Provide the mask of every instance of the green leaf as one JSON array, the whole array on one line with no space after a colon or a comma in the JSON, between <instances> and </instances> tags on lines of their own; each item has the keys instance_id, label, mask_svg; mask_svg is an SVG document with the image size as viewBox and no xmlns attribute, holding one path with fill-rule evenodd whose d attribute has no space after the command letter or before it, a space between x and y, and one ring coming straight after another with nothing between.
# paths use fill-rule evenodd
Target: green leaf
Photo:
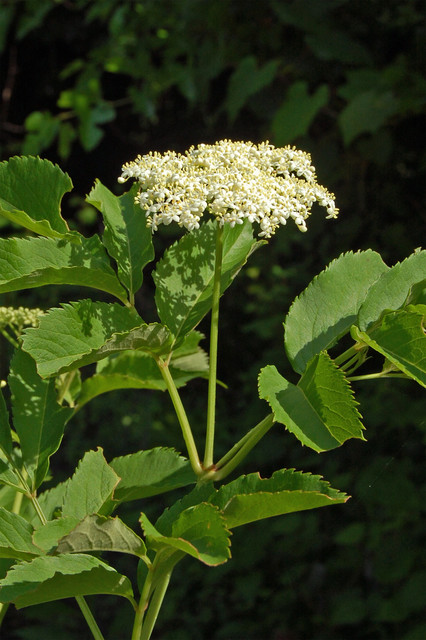
<instances>
[{"instance_id":1,"label":"green leaf","mask_svg":"<svg viewBox=\"0 0 426 640\"><path fill-rule=\"evenodd\" d=\"M78 409L98 395L117 389L129 388L138 389L149 389L166 390L167 386L157 364L148 354L138 351L127 351L104 359L99 362L95 374L83 382L81 392L78 398ZM169 367L170 372L178 389L194 378L199 377L208 377L208 361L207 354L194 343L194 347L186 346L187 341L174 351ZM198 332L192 332L188 337L198 336L197 340L200 339Z\"/></svg>"},{"instance_id":2,"label":"green leaf","mask_svg":"<svg viewBox=\"0 0 426 640\"><path fill-rule=\"evenodd\" d=\"M187 335L202 319L209 311L211 306L214 276L215 256L216 226L214 222L210 221L194 231L185 235L166 252L153 274L156 290L155 296L158 312L162 322L169 328L176 338ZM224 225L223 240L223 259L221 283L221 294L227 289L252 252L263 243L254 241L250 222L246 221L232 228L228 225Z\"/></svg>"},{"instance_id":3,"label":"green leaf","mask_svg":"<svg viewBox=\"0 0 426 640\"><path fill-rule=\"evenodd\" d=\"M374 133L381 127L386 124L391 117L399 111L399 101L391 90L385 90L376 88L359 94L351 100L345 108L340 113L338 117L338 123L343 136L344 145L349 145L354 139L363 134L368 133Z\"/></svg>"},{"instance_id":4,"label":"green leaf","mask_svg":"<svg viewBox=\"0 0 426 640\"><path fill-rule=\"evenodd\" d=\"M37 329L30 328L25 331L23 337L23 348L35 358L40 375L44 377L73 370L97 361L111 354L132 349L140 349L147 353L169 353L172 341L172 337L166 328L156 323L148 325L144 323L134 309L121 306L117 303L111 304L86 300L65 304L60 308L50 309L41 319Z\"/></svg>"},{"instance_id":5,"label":"green leaf","mask_svg":"<svg viewBox=\"0 0 426 640\"><path fill-rule=\"evenodd\" d=\"M33 528L24 518L1 507L0 508L0 558L13 558L22 560L29 559L40 554L40 550L35 547L32 541Z\"/></svg>"},{"instance_id":6,"label":"green leaf","mask_svg":"<svg viewBox=\"0 0 426 640\"><path fill-rule=\"evenodd\" d=\"M54 487L43 492L38 495L38 502L45 516L48 521L53 520L61 512L65 493L70 480L66 480L65 482L60 483ZM35 513L31 521L35 527L38 527L40 523L37 515Z\"/></svg>"},{"instance_id":7,"label":"green leaf","mask_svg":"<svg viewBox=\"0 0 426 640\"><path fill-rule=\"evenodd\" d=\"M14 427L19 437L23 461L31 482L31 487L34 491L42 482L48 470L50 456L57 451L61 442L66 424L73 414L73 409L62 407L58 404L54 380L44 381L37 373L34 360L20 349L15 351L11 364L11 371L9 377L9 384L12 396L12 410Z\"/></svg>"},{"instance_id":8,"label":"green leaf","mask_svg":"<svg viewBox=\"0 0 426 640\"><path fill-rule=\"evenodd\" d=\"M38 528L34 529L33 540L35 545L47 553L52 552L57 546L59 540L70 532L79 524L80 520L75 517L62 517L49 521L43 525L38 524Z\"/></svg>"},{"instance_id":9,"label":"green leaf","mask_svg":"<svg viewBox=\"0 0 426 640\"><path fill-rule=\"evenodd\" d=\"M350 386L344 375L332 361L326 353L322 353L312 359L296 387L280 375L274 366L268 366L261 370L259 377L259 397L267 400L274 414L275 420L286 426L302 443L318 452L329 450L339 446L349 438L363 438L362 433L363 429Z\"/></svg>"},{"instance_id":10,"label":"green leaf","mask_svg":"<svg viewBox=\"0 0 426 640\"><path fill-rule=\"evenodd\" d=\"M97 451L88 451L80 462L74 474L67 484L63 502L62 515L75 517L81 520L87 515L98 513L103 515L111 509L111 498L114 490L119 482L119 478L112 468L108 465L102 453L102 449L98 448Z\"/></svg>"},{"instance_id":11,"label":"green leaf","mask_svg":"<svg viewBox=\"0 0 426 640\"><path fill-rule=\"evenodd\" d=\"M262 479L258 473L240 477L231 483L222 486L209 501L220 508L224 516L227 527L231 529L248 523L267 518L288 513L318 508L324 506L343 503L348 500L348 496L332 488L320 476L284 469L274 473L271 478Z\"/></svg>"},{"instance_id":12,"label":"green leaf","mask_svg":"<svg viewBox=\"0 0 426 640\"><path fill-rule=\"evenodd\" d=\"M274 116L271 127L274 134L274 143L278 146L290 143L300 136L305 135L318 112L328 102L329 96L328 86L324 84L318 87L314 94L309 94L308 89L308 85L306 81L297 81L290 86L285 100Z\"/></svg>"},{"instance_id":13,"label":"green leaf","mask_svg":"<svg viewBox=\"0 0 426 640\"><path fill-rule=\"evenodd\" d=\"M403 306L408 298L412 288L422 282L426 287L426 250L414 253L402 262L395 265L383 274L370 289L362 305L359 310L357 324L361 331L367 331L372 324L380 319L380 317L385 310L396 310Z\"/></svg>"},{"instance_id":14,"label":"green leaf","mask_svg":"<svg viewBox=\"0 0 426 640\"><path fill-rule=\"evenodd\" d=\"M285 321L285 346L287 355L295 371L302 374L307 364L313 356L325 349L329 349L342 336L347 333L356 320L357 314L370 288L388 268L377 253L369 250L353 254L352 252L344 254L334 261L312 281L301 295L293 302Z\"/></svg>"},{"instance_id":15,"label":"green leaf","mask_svg":"<svg viewBox=\"0 0 426 640\"><path fill-rule=\"evenodd\" d=\"M0 387L0 449L4 454L6 456L10 456L12 452L12 442L11 431L9 421L9 417L6 404Z\"/></svg>"},{"instance_id":16,"label":"green leaf","mask_svg":"<svg viewBox=\"0 0 426 640\"><path fill-rule=\"evenodd\" d=\"M8 161L0 163L0 214L9 220L41 235L53 238L73 238L75 234L70 232L67 224L60 214L60 207L63 195L71 190L73 185L69 176L62 172L60 168L49 161L34 157L13 157Z\"/></svg>"},{"instance_id":17,"label":"green leaf","mask_svg":"<svg viewBox=\"0 0 426 640\"><path fill-rule=\"evenodd\" d=\"M131 554L141 557L146 555L146 548L142 539L136 534L121 520L117 517L113 518L96 515L88 515L77 526L60 540L56 552L59 553L76 553L98 551L111 551Z\"/></svg>"},{"instance_id":18,"label":"green leaf","mask_svg":"<svg viewBox=\"0 0 426 640\"><path fill-rule=\"evenodd\" d=\"M111 567L91 555L77 554L65 554L58 556L43 556L36 558L31 562L25 562L14 565L5 578L0 581L0 602L13 602L18 609L28 606L80 595L104 594L122 596L132 600L133 592L129 579L117 572Z\"/></svg>"},{"instance_id":19,"label":"green leaf","mask_svg":"<svg viewBox=\"0 0 426 640\"><path fill-rule=\"evenodd\" d=\"M140 520L143 529L149 546L154 549L160 549L168 546L185 553L199 560L209 566L216 566L227 561L230 556L229 545L230 547L229 532L226 528L223 516L215 506L205 503L201 503L182 511L173 524L171 536L162 536L146 517L142 512Z\"/></svg>"},{"instance_id":20,"label":"green leaf","mask_svg":"<svg viewBox=\"0 0 426 640\"><path fill-rule=\"evenodd\" d=\"M352 332L354 339L363 342L383 355L400 370L426 388L426 346L425 323L426 305L409 305L405 309L388 313L384 316L381 324L368 333L358 331L355 326Z\"/></svg>"},{"instance_id":21,"label":"green leaf","mask_svg":"<svg viewBox=\"0 0 426 640\"><path fill-rule=\"evenodd\" d=\"M236 69L229 79L228 88L228 94L226 100L226 107L229 120L233 122L243 106L245 105L249 97L255 94L263 88L271 83L276 73L278 62L272 59L261 68L258 68L257 61L255 56L245 56L239 63Z\"/></svg>"},{"instance_id":22,"label":"green leaf","mask_svg":"<svg viewBox=\"0 0 426 640\"><path fill-rule=\"evenodd\" d=\"M51 284L62 284L86 286L110 293L122 301L126 301L126 295L109 263L109 259L97 235L87 239L81 236L80 243L70 242L63 239L42 238L38 237L0 239L0 293L38 287Z\"/></svg>"},{"instance_id":23,"label":"green leaf","mask_svg":"<svg viewBox=\"0 0 426 640\"><path fill-rule=\"evenodd\" d=\"M160 448L153 449L115 458L110 462L110 466L121 479L114 493L114 501L123 502L145 498L171 491L177 488L195 483L196 479L188 461L172 449Z\"/></svg>"},{"instance_id":24,"label":"green leaf","mask_svg":"<svg viewBox=\"0 0 426 640\"><path fill-rule=\"evenodd\" d=\"M118 275L122 283L132 296L141 287L143 278L142 272L144 267L154 258L154 252L151 229L147 227L145 214L139 206L135 204L134 200L137 190L137 185L134 185L133 189L120 197L116 196L97 180L94 187L85 200L98 209L103 215L105 230L103 237L103 242L109 254L115 259L118 269Z\"/></svg>"}]
</instances>

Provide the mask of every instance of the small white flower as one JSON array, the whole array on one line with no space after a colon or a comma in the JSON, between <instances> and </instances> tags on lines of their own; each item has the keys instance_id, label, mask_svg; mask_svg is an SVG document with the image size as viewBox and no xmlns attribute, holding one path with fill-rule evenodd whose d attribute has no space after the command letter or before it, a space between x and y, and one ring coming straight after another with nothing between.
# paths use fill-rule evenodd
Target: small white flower
<instances>
[{"instance_id":1,"label":"small white flower","mask_svg":"<svg viewBox=\"0 0 426 640\"><path fill-rule=\"evenodd\" d=\"M190 231L199 228L201 218L205 213L213 215L221 224L242 224L245 218L260 225L260 237L270 238L280 225L285 225L290 217L302 232L307 230L306 221L315 202L326 209L328 218L335 218L338 213L333 194L317 183L315 169L312 165L310 155L293 147L276 148L268 142L255 145L249 142L235 142L224 140L211 145L202 144L191 148L183 155L170 151L164 154L150 153L124 165L118 182L124 182L130 178L137 179L141 186L136 200L147 216L147 223L154 233L160 224L168 225L174 222Z\"/></svg>"}]
</instances>

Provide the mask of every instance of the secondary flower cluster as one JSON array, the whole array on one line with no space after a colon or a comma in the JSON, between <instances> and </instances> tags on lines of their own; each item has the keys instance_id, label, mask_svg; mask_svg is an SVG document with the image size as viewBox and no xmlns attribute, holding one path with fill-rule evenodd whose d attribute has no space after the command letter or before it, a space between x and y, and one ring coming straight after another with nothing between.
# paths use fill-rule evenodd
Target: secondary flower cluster
<instances>
[{"instance_id":1,"label":"secondary flower cluster","mask_svg":"<svg viewBox=\"0 0 426 640\"><path fill-rule=\"evenodd\" d=\"M174 222L190 231L199 227L201 218L205 212L212 214L220 223L241 224L245 219L260 224L260 237L270 238L280 225L284 225L291 217L301 231L306 231L306 220L315 201L327 210L327 218L336 218L338 211L332 193L317 183L315 171L309 154L291 147L277 148L267 142L258 145L248 142L235 142L224 140L211 145L201 144L186 151L184 155L170 151L164 154L150 153L124 165L118 182L124 182L131 177L137 179L141 186L136 201L146 213L148 226L155 232L159 225Z\"/></svg>"},{"instance_id":2,"label":"secondary flower cluster","mask_svg":"<svg viewBox=\"0 0 426 640\"><path fill-rule=\"evenodd\" d=\"M5 330L8 326L14 332L17 337L19 337L22 331L25 326L31 326L35 327L38 326L39 318L44 313L41 309L35 308L27 308L21 307L17 308L9 307L0 307L0 330Z\"/></svg>"}]
</instances>

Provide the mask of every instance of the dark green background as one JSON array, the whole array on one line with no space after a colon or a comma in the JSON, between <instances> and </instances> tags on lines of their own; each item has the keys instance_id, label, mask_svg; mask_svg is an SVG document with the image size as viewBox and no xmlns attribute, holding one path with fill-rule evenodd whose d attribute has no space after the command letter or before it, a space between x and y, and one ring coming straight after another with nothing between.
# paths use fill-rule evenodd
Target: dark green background
<instances>
[{"instance_id":1,"label":"dark green background","mask_svg":"<svg viewBox=\"0 0 426 640\"><path fill-rule=\"evenodd\" d=\"M77 190L63 202L69 223L88 235L101 230L100 222L82 200L97 177L115 192L122 163L151 150L184 150L190 145L227 138L295 145L312 153L320 181L335 193L341 212L338 221L325 221L321 209L314 212L304 236L289 225L253 256L222 305L219 377L229 386L220 390L218 453L222 452L266 411L255 390L259 367L273 363L292 380L282 347L282 324L290 302L328 262L344 251L373 248L391 265L424 243L424 114L426 83L424 76L424 3L406 0L297 0L293 1L191 0L3 0L0 6L1 91L0 152L3 160L15 154L38 154L60 164L73 178ZM367 444L353 440L334 452L318 455L303 447L278 425L248 458L243 470L267 475L284 466L322 474L332 485L353 495L347 505L279 518L236 530L232 540L233 561L211 570L189 559L177 567L154 637L163 640L425 640L426 626L423 612L426 589L425 536L424 395L411 381L358 382L356 390L367 431ZM182 446L173 414L165 395L124 391L95 400L69 425L62 450L51 461L56 480L68 476L85 450L101 444L107 458L158 445ZM28 640L90 637L73 601L7 612L4 638ZM99 597L91 601L107 639L129 638L130 608L118 600ZM2 297L0 303L48 306L89 295L87 290L51 289ZM195 424L201 424L205 381L194 382L183 392ZM152 283L148 275L136 303L145 320L153 320ZM170 227L155 238L159 252L172 241ZM134 578L134 567L114 557L110 561ZM142 507L154 514L164 506L157 501ZM2 344L2 378L7 368L7 348ZM128 522L136 523L138 512L129 510ZM20 232L4 223L3 234Z\"/></svg>"}]
</instances>

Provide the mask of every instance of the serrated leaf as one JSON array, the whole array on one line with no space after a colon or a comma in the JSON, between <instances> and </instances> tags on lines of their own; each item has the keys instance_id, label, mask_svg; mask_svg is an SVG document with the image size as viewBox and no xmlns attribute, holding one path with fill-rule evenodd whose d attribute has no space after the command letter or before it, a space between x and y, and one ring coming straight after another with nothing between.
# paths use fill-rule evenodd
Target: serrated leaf
<instances>
[{"instance_id":1,"label":"serrated leaf","mask_svg":"<svg viewBox=\"0 0 426 640\"><path fill-rule=\"evenodd\" d=\"M95 374L83 382L81 392L78 398L78 409L98 395L117 389L131 388L136 389L153 389L165 391L167 387L158 365L148 354L137 351L127 351L99 361ZM199 377L208 377L208 361L207 354L195 344L191 350L189 346L182 345L179 349L175 350L169 366L169 370L178 389L194 378ZM192 332L189 336L197 332Z\"/></svg>"},{"instance_id":2,"label":"serrated leaf","mask_svg":"<svg viewBox=\"0 0 426 640\"><path fill-rule=\"evenodd\" d=\"M22 560L29 559L40 554L40 550L35 547L32 540L33 527L22 517L5 509L0 506L0 558L13 558Z\"/></svg>"},{"instance_id":3,"label":"serrated leaf","mask_svg":"<svg viewBox=\"0 0 426 640\"><path fill-rule=\"evenodd\" d=\"M114 493L114 501L123 502L149 497L173 490L196 482L196 478L188 461L172 449L160 448L153 449L115 458L110 462L110 466L119 477L120 481Z\"/></svg>"},{"instance_id":4,"label":"serrated leaf","mask_svg":"<svg viewBox=\"0 0 426 640\"><path fill-rule=\"evenodd\" d=\"M71 191L73 185L69 176L63 172L60 168L49 161L34 157L13 157L8 161L0 163L0 214L9 220L41 235L53 238L71 238L80 235L70 232L67 224L60 214L61 201L65 193Z\"/></svg>"},{"instance_id":5,"label":"serrated leaf","mask_svg":"<svg viewBox=\"0 0 426 640\"><path fill-rule=\"evenodd\" d=\"M275 366L268 366L261 370L259 377L259 397L267 400L273 412L275 420L282 424L304 444L318 452L329 450L339 446L349 438L363 438L362 433L363 427L360 421L351 389L342 372L336 367L327 354L323 353L312 359L297 386L289 382L279 374Z\"/></svg>"},{"instance_id":6,"label":"serrated leaf","mask_svg":"<svg viewBox=\"0 0 426 640\"><path fill-rule=\"evenodd\" d=\"M206 482L196 485L190 492L185 494L181 499L177 501L171 506L165 509L157 520L155 524L156 529L163 535L168 536L172 535L173 525L183 511L187 509L203 502L209 502L210 497L215 493L214 487L212 482Z\"/></svg>"},{"instance_id":7,"label":"serrated leaf","mask_svg":"<svg viewBox=\"0 0 426 640\"><path fill-rule=\"evenodd\" d=\"M69 479L64 482L60 483L54 487L43 492L38 495L38 502L43 513L48 521L52 520L61 512L66 489L70 480ZM34 514L30 521L37 528L40 524L38 516L34 512Z\"/></svg>"},{"instance_id":8,"label":"serrated leaf","mask_svg":"<svg viewBox=\"0 0 426 640\"><path fill-rule=\"evenodd\" d=\"M173 524L171 536L162 536L142 512L140 521L150 547L158 549L168 546L181 551L193 557L210 566L216 566L227 561L230 556L229 545L230 547L229 533L226 528L223 516L215 506L205 503L200 503L181 512Z\"/></svg>"},{"instance_id":9,"label":"serrated leaf","mask_svg":"<svg viewBox=\"0 0 426 640\"><path fill-rule=\"evenodd\" d=\"M102 214L105 226L105 231L103 237L103 242L108 252L116 261L118 269L118 275L122 283L132 295L141 287L143 278L142 272L144 267L154 258L154 252L151 229L147 227L146 218L140 207L135 203L134 199L137 192L137 185L124 195L117 197L97 180L95 185L85 200L98 209Z\"/></svg>"},{"instance_id":10,"label":"serrated leaf","mask_svg":"<svg viewBox=\"0 0 426 640\"><path fill-rule=\"evenodd\" d=\"M404 305L413 287L423 283L426 287L426 251L424 250L413 254L402 262L395 265L383 274L370 289L363 304L359 310L357 324L361 331L367 331L370 326L379 319L382 313L386 310L396 310Z\"/></svg>"},{"instance_id":11,"label":"serrated leaf","mask_svg":"<svg viewBox=\"0 0 426 640\"><path fill-rule=\"evenodd\" d=\"M20 489L22 492L22 486L18 478L15 474L11 467L10 463L4 458L2 453L0 451L0 485L6 485L15 489Z\"/></svg>"},{"instance_id":12,"label":"serrated leaf","mask_svg":"<svg viewBox=\"0 0 426 640\"><path fill-rule=\"evenodd\" d=\"M37 373L34 360L20 349L15 351L11 364L11 371L8 379L12 397L12 410L14 427L19 437L22 454L22 459L29 476L32 490L36 489L41 484L48 470L50 456L56 452L61 442L66 424L73 414L73 409L59 406L57 399L54 380L44 381Z\"/></svg>"},{"instance_id":13,"label":"serrated leaf","mask_svg":"<svg viewBox=\"0 0 426 640\"><path fill-rule=\"evenodd\" d=\"M385 314L380 325L374 328L369 333L361 332L354 326L352 333L354 339L361 341L380 353L400 370L426 388L426 344L425 323L426 305L409 305L404 309Z\"/></svg>"},{"instance_id":14,"label":"serrated leaf","mask_svg":"<svg viewBox=\"0 0 426 640\"><path fill-rule=\"evenodd\" d=\"M122 301L126 301L126 295L109 263L109 259L97 235L90 238L81 237L80 243L71 243L62 239L43 238L39 237L0 239L0 293L38 287L53 284L82 285L110 293Z\"/></svg>"},{"instance_id":15,"label":"serrated leaf","mask_svg":"<svg viewBox=\"0 0 426 640\"><path fill-rule=\"evenodd\" d=\"M345 494L333 489L320 476L284 469L274 473L271 478L262 478L256 473L241 477L230 483L222 486L209 501L220 508L225 518L227 527L231 529L255 521L279 515L347 502L348 498Z\"/></svg>"},{"instance_id":16,"label":"serrated leaf","mask_svg":"<svg viewBox=\"0 0 426 640\"><path fill-rule=\"evenodd\" d=\"M38 522L38 528L34 529L33 538L34 544L45 552L49 553L56 548L59 540L75 528L80 521L75 517L62 517L49 521L41 526Z\"/></svg>"},{"instance_id":17,"label":"serrated leaf","mask_svg":"<svg viewBox=\"0 0 426 640\"><path fill-rule=\"evenodd\" d=\"M0 581L0 602L13 602L18 609L28 606L80 595L105 594L122 596L132 600L133 592L129 579L117 572L111 567L91 555L77 554L66 554L58 556L43 556L36 558L31 562L24 562L13 566L4 579Z\"/></svg>"},{"instance_id":18,"label":"serrated leaf","mask_svg":"<svg viewBox=\"0 0 426 640\"><path fill-rule=\"evenodd\" d=\"M76 553L96 551L108 551L126 553L141 557L146 555L146 548L142 539L121 520L117 517L113 518L96 515L88 515L77 526L60 540L55 553Z\"/></svg>"},{"instance_id":19,"label":"serrated leaf","mask_svg":"<svg viewBox=\"0 0 426 640\"><path fill-rule=\"evenodd\" d=\"M163 259L159 262L153 275L156 286L155 298L160 319L167 326L177 339L194 329L211 308L214 275L216 236L216 225L211 221L183 237L165 252ZM223 258L221 284L221 294L227 289L252 252L263 243L254 241L250 222L246 221L232 228L228 225L224 225L223 236Z\"/></svg>"},{"instance_id":20,"label":"serrated leaf","mask_svg":"<svg viewBox=\"0 0 426 640\"><path fill-rule=\"evenodd\" d=\"M148 353L169 353L172 338L167 329L159 324L145 324L133 308L121 307L118 303L111 304L89 300L83 300L62 305L62 307L49 310L41 319L37 329L30 328L25 331L23 337L23 348L36 360L39 373L44 377L73 370L97 361L111 354L131 349L141 349Z\"/></svg>"},{"instance_id":21,"label":"serrated leaf","mask_svg":"<svg viewBox=\"0 0 426 640\"><path fill-rule=\"evenodd\" d=\"M0 450L5 456L9 456L12 452L12 440L8 412L1 388L0 389Z\"/></svg>"},{"instance_id":22,"label":"serrated leaf","mask_svg":"<svg viewBox=\"0 0 426 640\"><path fill-rule=\"evenodd\" d=\"M74 474L67 484L63 501L62 515L74 517L82 520L86 515L99 514L103 515L111 510L111 497L119 481L119 477L107 463L100 448L95 451L88 451L80 462Z\"/></svg>"},{"instance_id":23,"label":"serrated leaf","mask_svg":"<svg viewBox=\"0 0 426 640\"><path fill-rule=\"evenodd\" d=\"M355 321L359 310L370 288L388 268L383 262L379 254L371 250L354 253L351 252L344 254L329 264L327 268L316 277L293 303L285 320L285 346L287 355L295 371L301 374L313 356L330 347L343 335L347 332Z\"/></svg>"}]
</instances>

